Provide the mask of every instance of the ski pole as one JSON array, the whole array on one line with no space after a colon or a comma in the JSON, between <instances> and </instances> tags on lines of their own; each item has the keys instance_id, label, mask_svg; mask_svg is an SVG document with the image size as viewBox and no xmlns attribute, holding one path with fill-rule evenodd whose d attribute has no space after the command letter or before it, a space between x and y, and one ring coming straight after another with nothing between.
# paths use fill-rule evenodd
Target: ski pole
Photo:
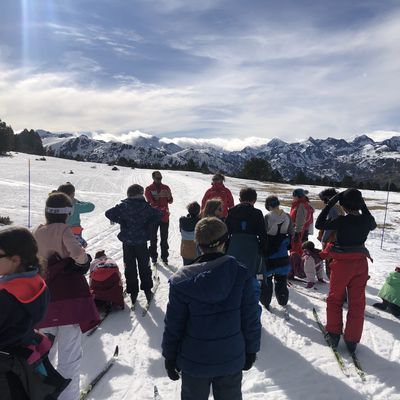
<instances>
[{"instance_id":1,"label":"ski pole","mask_svg":"<svg viewBox=\"0 0 400 400\"><path fill-rule=\"evenodd\" d=\"M30 158L28 158L28 228L32 227L31 226L31 177L30 162Z\"/></svg>"},{"instance_id":2,"label":"ski pole","mask_svg":"<svg viewBox=\"0 0 400 400\"><path fill-rule=\"evenodd\" d=\"M382 249L383 245L384 233L386 221L388 205L389 194L390 190L391 181L389 180L388 184L388 188L387 195L385 211L384 218L383 226L382 231L381 244L380 248Z\"/></svg>"}]
</instances>

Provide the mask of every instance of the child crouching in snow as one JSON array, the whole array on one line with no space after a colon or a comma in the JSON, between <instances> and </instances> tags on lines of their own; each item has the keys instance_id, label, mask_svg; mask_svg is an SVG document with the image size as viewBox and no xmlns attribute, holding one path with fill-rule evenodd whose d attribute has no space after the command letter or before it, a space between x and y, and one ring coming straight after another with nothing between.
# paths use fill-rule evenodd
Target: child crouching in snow
<instances>
[{"instance_id":1,"label":"child crouching in snow","mask_svg":"<svg viewBox=\"0 0 400 400\"><path fill-rule=\"evenodd\" d=\"M121 280L121 275L119 271L118 266L115 261L107 256L104 250L100 250L95 254L95 259L90 266L90 289L98 306L104 305L109 311L111 308L124 309L123 288Z\"/></svg>"},{"instance_id":2,"label":"child crouching in snow","mask_svg":"<svg viewBox=\"0 0 400 400\"><path fill-rule=\"evenodd\" d=\"M314 287L315 281L315 277L317 277L318 281L325 284L323 277L323 262L319 254L320 251L315 249L314 243L311 241L307 241L302 244L302 248L303 252L302 258L304 265L304 271L306 275L307 283L306 288L309 289Z\"/></svg>"},{"instance_id":3,"label":"child crouching in snow","mask_svg":"<svg viewBox=\"0 0 400 400\"><path fill-rule=\"evenodd\" d=\"M382 302L373 304L374 307L385 311L388 311L396 317L400 319L400 266L395 269L395 271L390 273L385 282L378 295L382 300Z\"/></svg>"},{"instance_id":4,"label":"child crouching in snow","mask_svg":"<svg viewBox=\"0 0 400 400\"><path fill-rule=\"evenodd\" d=\"M203 253L193 264L181 268L170 279L169 301L166 312L162 348L167 374L171 380L178 380L181 376L177 373L182 370L182 379L181 400L208 400L211 385L215 400L242 400L241 386L242 378L242 370L249 370L255 361L260 347L261 326L260 319L261 308L258 304L259 290L257 282L245 266L238 263L234 257L224 254L224 248L228 235L226 225L216 217L204 218L197 223L195 230L195 239Z\"/></svg>"}]
</instances>

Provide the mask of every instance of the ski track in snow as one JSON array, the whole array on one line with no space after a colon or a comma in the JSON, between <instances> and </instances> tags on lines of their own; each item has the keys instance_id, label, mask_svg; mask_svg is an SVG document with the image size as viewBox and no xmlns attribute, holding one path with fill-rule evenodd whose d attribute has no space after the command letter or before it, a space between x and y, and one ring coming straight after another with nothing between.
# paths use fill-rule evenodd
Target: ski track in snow
<instances>
[{"instance_id":1,"label":"ski track in snow","mask_svg":"<svg viewBox=\"0 0 400 400\"><path fill-rule=\"evenodd\" d=\"M283 311L273 299L273 314L263 309L261 348L254 368L243 374L243 399L295 400L299 399L338 400L400 400L400 321L383 312L375 312L375 318L366 318L363 336L358 352L359 359L367 375L365 384L357 376L342 341L339 348L353 375L347 379L340 370L330 350L326 345L312 315L312 308L316 307L324 323L326 319L324 302L290 289L289 321L283 320ZM109 165L79 162L48 157L46 161L35 161L35 157L16 153L12 158L6 157L0 158L0 216L10 216L16 225L28 225L28 156L31 160L31 226L35 227L44 221L44 204L48 193L64 182L70 181L76 186L78 199L92 201L97 206L93 213L82 215L83 235L88 243L88 250L92 255L101 248L116 260L123 272L122 247L116 236L119 231L119 225L110 225L103 212L124 198L129 185L137 183L145 187L151 183L151 170L119 167L119 171L112 171ZM158 268L160 285L146 317L141 315L145 300L144 294L140 292L136 311L131 311L128 306L124 310L112 312L91 337L83 336L82 387L102 369L117 344L121 347L118 361L103 378L90 395L89 399L131 400L154 399L154 384L163 400L180 399L180 382L171 382L166 375L160 347L164 325L163 321L168 297L168 279L173 272L161 264ZM370 266L370 278L367 288L367 305L378 301L377 294L387 275L399 262L399 248L400 230L398 213L400 194L390 193L387 222L393 226L385 231L384 249L380 250L381 230L374 231L367 243L374 261ZM171 187L174 203L169 207L171 212L169 236L171 266L178 267L182 264L179 254L180 238L178 219L186 213L185 205L196 199L199 203L210 182L211 175L179 171L162 171L164 183ZM226 182L237 202L240 188L246 185L254 186L260 195L256 206L265 213L263 203L267 194L275 193L289 201L293 186L272 184L227 178ZM386 194L382 192L364 191L368 205L385 205ZM383 221L384 210L371 211L380 225ZM305 186L314 200L321 188ZM313 294L325 296L329 285L321 286ZM130 300L128 295L125 300L130 307Z\"/></svg>"}]
</instances>

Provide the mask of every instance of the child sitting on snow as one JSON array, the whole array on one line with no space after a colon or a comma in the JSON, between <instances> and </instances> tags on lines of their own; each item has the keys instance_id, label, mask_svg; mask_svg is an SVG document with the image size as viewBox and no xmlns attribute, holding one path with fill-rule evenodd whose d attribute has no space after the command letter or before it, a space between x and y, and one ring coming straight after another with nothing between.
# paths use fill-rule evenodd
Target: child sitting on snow
<instances>
[{"instance_id":1,"label":"child sitting on snow","mask_svg":"<svg viewBox=\"0 0 400 400\"><path fill-rule=\"evenodd\" d=\"M308 289L313 288L315 282L315 278L317 275L318 282L325 283L323 276L323 263L321 258L319 255L319 250L316 250L313 242L307 241L302 244L302 248L303 252L302 259L304 266L304 271L306 275L307 283L306 288Z\"/></svg>"},{"instance_id":2,"label":"child sitting on snow","mask_svg":"<svg viewBox=\"0 0 400 400\"><path fill-rule=\"evenodd\" d=\"M95 254L95 259L90 266L90 289L98 306L104 305L108 310L112 307L120 309L124 309L123 288L121 280L121 275L119 271L118 266L115 261L107 256L104 250L100 250Z\"/></svg>"},{"instance_id":3,"label":"child sitting on snow","mask_svg":"<svg viewBox=\"0 0 400 400\"><path fill-rule=\"evenodd\" d=\"M382 299L382 303L377 303L373 304L374 307L384 311L388 311L398 318L400 318L400 266L395 269L395 271L390 273L381 289L377 295Z\"/></svg>"}]
</instances>

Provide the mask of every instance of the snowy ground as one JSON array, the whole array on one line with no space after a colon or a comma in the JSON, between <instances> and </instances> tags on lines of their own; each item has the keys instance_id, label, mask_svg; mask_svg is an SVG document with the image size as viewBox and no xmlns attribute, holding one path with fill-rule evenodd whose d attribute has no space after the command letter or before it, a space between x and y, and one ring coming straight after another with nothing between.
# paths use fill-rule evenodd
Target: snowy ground
<instances>
[{"instance_id":1,"label":"snowy ground","mask_svg":"<svg viewBox=\"0 0 400 400\"><path fill-rule=\"evenodd\" d=\"M400 322L388 314L380 313L373 318L366 318L363 336L357 353L368 376L364 384L355 373L349 379L342 374L313 319L311 307L316 307L325 323L325 302L290 290L290 321L284 321L278 306L274 315L262 310L262 345L254 368L244 373L243 384L244 399L294 400L299 399L329 399L358 400L365 399L400 400ZM166 376L160 349L163 327L163 321L168 295L168 278L171 273L169 269L159 268L161 283L148 315L142 318L140 306L131 314L128 308L110 316L92 337L83 339L83 360L81 380L83 386L99 371L113 352L115 345L120 345L120 359L90 395L92 399L141 400L154 398L153 389L156 384L163 400L180 399L180 382L172 382ZM89 243L88 250L91 254L102 248L122 266L121 244L116 237L119 230L117 225L111 226L103 212L124 198L128 185L135 183L145 186L151 183L151 170L122 168L114 172L108 165L77 162L47 157L47 161L38 161L31 155L31 227L44 221L44 203L49 192L63 182L70 181L77 187L77 198L94 202L96 206L95 212L83 216L84 236ZM390 194L387 220L388 225L382 251L380 247L382 228L372 233L367 245L375 262L370 265L370 278L367 289L367 305L377 301L377 294L387 274L399 264L400 208L400 194ZM0 216L10 216L16 225L28 226L28 155L15 153L13 158L0 157ZM210 182L210 176L189 172L163 171L163 181L171 187L174 199L171 209L170 236L170 263L180 267L178 218L185 213L185 205L194 200L200 201ZM227 178L226 184L232 191L237 202L240 188L246 185L254 186L259 194L258 207L265 213L263 203L267 194L275 193L289 201L293 187ZM386 193L365 191L364 195L380 227L383 223ZM309 187L311 200L316 200L320 187ZM321 295L328 290L325 284L312 293ZM144 297L141 292L138 300L144 305ZM346 354L341 343L342 354Z\"/></svg>"}]
</instances>

